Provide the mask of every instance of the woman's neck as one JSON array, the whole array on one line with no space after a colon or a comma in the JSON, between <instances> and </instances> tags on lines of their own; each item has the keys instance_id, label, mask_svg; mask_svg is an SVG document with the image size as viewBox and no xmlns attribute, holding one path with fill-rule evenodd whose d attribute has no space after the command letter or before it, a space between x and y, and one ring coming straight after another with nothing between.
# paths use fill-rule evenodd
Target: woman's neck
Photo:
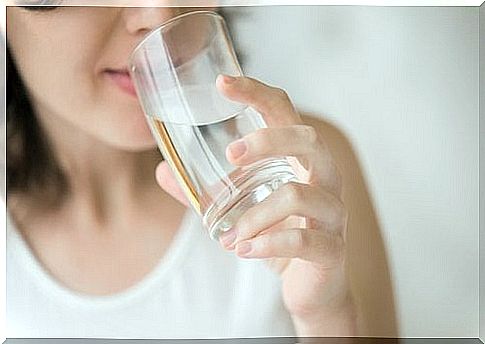
<instances>
[{"instance_id":1,"label":"woman's neck","mask_svg":"<svg viewBox=\"0 0 485 344\"><path fill-rule=\"evenodd\" d=\"M141 151L131 151L121 149L103 142L95 137L60 118L42 113L43 108L39 107L39 121L43 131L47 137L55 158L66 178L69 188L68 199L63 202L63 207L67 205L76 210L73 215L82 214L83 220L102 225L106 225L110 222L121 221L138 209L146 207L156 199L160 200L170 197L162 191L156 182L154 174L155 167L163 158L155 147Z\"/></svg>"}]
</instances>

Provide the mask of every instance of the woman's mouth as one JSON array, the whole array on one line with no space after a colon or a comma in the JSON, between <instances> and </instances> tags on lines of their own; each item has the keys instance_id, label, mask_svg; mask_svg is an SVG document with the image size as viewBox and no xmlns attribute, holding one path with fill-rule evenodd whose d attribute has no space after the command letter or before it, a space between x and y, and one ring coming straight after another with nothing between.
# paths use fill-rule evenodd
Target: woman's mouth
<instances>
[{"instance_id":1,"label":"woman's mouth","mask_svg":"<svg viewBox=\"0 0 485 344\"><path fill-rule=\"evenodd\" d=\"M136 97L137 94L129 73L127 69L106 69L104 72L106 76L118 86L124 92Z\"/></svg>"}]
</instances>

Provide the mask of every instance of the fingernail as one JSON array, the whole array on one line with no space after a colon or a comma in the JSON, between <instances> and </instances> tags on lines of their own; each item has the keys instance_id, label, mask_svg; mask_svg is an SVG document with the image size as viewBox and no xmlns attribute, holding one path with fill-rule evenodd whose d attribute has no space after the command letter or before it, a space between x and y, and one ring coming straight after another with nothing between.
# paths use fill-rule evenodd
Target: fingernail
<instances>
[{"instance_id":1,"label":"fingernail","mask_svg":"<svg viewBox=\"0 0 485 344\"><path fill-rule=\"evenodd\" d=\"M244 155L247 150L247 146L245 141L242 139L240 139L230 144L228 148L233 158L236 159Z\"/></svg>"},{"instance_id":2,"label":"fingernail","mask_svg":"<svg viewBox=\"0 0 485 344\"><path fill-rule=\"evenodd\" d=\"M224 82L229 84L233 83L238 79L236 78L228 75L224 75L223 78Z\"/></svg>"},{"instance_id":3,"label":"fingernail","mask_svg":"<svg viewBox=\"0 0 485 344\"><path fill-rule=\"evenodd\" d=\"M221 234L220 239L224 247L228 247L236 241L237 235L235 228L233 228Z\"/></svg>"},{"instance_id":4,"label":"fingernail","mask_svg":"<svg viewBox=\"0 0 485 344\"><path fill-rule=\"evenodd\" d=\"M252 248L252 246L250 242L243 242L239 244L237 248L237 255L242 256L246 256L251 252Z\"/></svg>"}]
</instances>

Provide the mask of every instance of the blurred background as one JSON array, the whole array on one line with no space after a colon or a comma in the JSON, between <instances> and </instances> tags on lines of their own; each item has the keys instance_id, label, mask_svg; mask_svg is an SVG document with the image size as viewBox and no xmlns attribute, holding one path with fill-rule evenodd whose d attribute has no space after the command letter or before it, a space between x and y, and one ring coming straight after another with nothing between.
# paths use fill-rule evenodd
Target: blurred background
<instances>
[{"instance_id":1,"label":"blurred background","mask_svg":"<svg viewBox=\"0 0 485 344\"><path fill-rule=\"evenodd\" d=\"M479 11L477 7L370 7L348 6L273 6L263 7L232 8L227 11L246 74L287 90L297 107L304 113L321 122L334 153L340 156L347 178L346 200L353 208L352 238L355 284L361 290L360 303L366 315L369 335L388 335L398 330L401 337L477 337L479 320L478 144L479 136ZM391 310L395 312L397 318L392 320Z\"/></svg>"},{"instance_id":2,"label":"blurred background","mask_svg":"<svg viewBox=\"0 0 485 344\"><path fill-rule=\"evenodd\" d=\"M478 337L479 289L478 175L479 13L478 7L382 7L348 6L272 6L268 7L233 8L229 11L235 39L242 56L245 73L287 90L299 109L326 121L346 139L353 150L374 211L380 234L367 242L367 236L353 233L365 255L373 259L368 264L382 264L382 259L388 259L400 337L453 337ZM372 258L372 240L382 240L386 255ZM385 322L385 308L370 311L371 321ZM373 304L379 302L380 284L377 278L372 288L366 287L369 293L375 293ZM372 324L371 335L386 335L387 329ZM366 284L372 284L373 276L367 276ZM355 232L360 230L357 222L351 229ZM385 279L384 265L380 277ZM353 163L344 168L357 168Z\"/></svg>"}]
</instances>

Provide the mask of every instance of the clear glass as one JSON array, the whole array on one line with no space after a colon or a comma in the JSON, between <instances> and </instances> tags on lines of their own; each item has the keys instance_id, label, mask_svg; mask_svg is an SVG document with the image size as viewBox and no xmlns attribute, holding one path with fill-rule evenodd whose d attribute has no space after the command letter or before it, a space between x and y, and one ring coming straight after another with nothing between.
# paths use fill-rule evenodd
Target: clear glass
<instances>
[{"instance_id":1,"label":"clear glass","mask_svg":"<svg viewBox=\"0 0 485 344\"><path fill-rule=\"evenodd\" d=\"M222 96L216 88L215 81L219 74L238 76L243 75L237 59L223 18L215 12L205 11L194 11L173 18L148 34L135 49L130 59L130 73L140 101L152 132L164 157L169 164L192 206L203 218L203 222L212 239L217 239L221 233L230 229L247 209L263 200L281 185L297 178L286 158L282 156L262 160L247 166L237 167L228 162L225 155L226 147L234 141L256 130L266 127L263 117L256 111L246 105L230 101Z\"/></svg>"}]
</instances>

